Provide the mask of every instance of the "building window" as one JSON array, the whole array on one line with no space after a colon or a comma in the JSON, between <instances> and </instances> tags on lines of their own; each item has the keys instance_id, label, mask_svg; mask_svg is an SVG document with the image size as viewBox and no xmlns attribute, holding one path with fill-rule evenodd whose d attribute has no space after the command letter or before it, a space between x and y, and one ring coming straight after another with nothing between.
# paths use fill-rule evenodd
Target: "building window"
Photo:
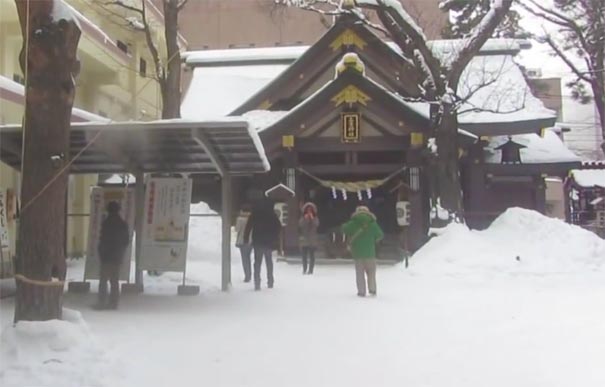
<instances>
[{"instance_id":1,"label":"building window","mask_svg":"<svg viewBox=\"0 0 605 387\"><path fill-rule=\"evenodd\" d=\"M146 75L146 67L147 65L145 60L141 57L140 56L139 68L139 72L140 76L145 77Z\"/></svg>"},{"instance_id":2,"label":"building window","mask_svg":"<svg viewBox=\"0 0 605 387\"><path fill-rule=\"evenodd\" d=\"M128 45L122 41L118 40L117 41L117 47L125 53L129 54L128 53Z\"/></svg>"}]
</instances>

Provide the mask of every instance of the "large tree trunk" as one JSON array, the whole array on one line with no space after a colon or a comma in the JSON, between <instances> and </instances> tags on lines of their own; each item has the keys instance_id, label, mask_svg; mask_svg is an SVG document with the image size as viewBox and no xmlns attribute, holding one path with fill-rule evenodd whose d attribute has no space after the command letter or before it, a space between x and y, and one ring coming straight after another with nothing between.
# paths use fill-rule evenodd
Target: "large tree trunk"
<instances>
[{"instance_id":1,"label":"large tree trunk","mask_svg":"<svg viewBox=\"0 0 605 387\"><path fill-rule=\"evenodd\" d=\"M164 0L165 36L167 48L167 55L166 76L164 80L160 82L162 94L162 118L180 118L181 88L181 62L178 44L178 18L179 10L178 6L179 2L175 0Z\"/></svg>"},{"instance_id":2,"label":"large tree trunk","mask_svg":"<svg viewBox=\"0 0 605 387\"><path fill-rule=\"evenodd\" d=\"M68 170L62 171L69 159L69 135L71 111L75 93L74 77L79 67L76 54L81 31L73 20L54 20L53 16L70 18L57 7L65 6L50 0L15 0L17 6L24 42L20 57L21 67L26 76L26 106L23 130L24 151L22 165L22 186L21 199L22 207L19 226L18 270L15 320L45 320L61 317L62 283L58 292L56 284L51 283L53 277L57 277L62 281L65 276L65 253L64 249L66 201Z\"/></svg>"},{"instance_id":3,"label":"large tree trunk","mask_svg":"<svg viewBox=\"0 0 605 387\"><path fill-rule=\"evenodd\" d=\"M437 192L442 207L458 218L463 218L463 212L462 195L459 168L458 141L457 130L458 126L457 117L457 113L453 110L451 105L443 102L443 109L441 119L437 128L436 135L436 140L438 152L437 159Z\"/></svg>"},{"instance_id":4,"label":"large tree trunk","mask_svg":"<svg viewBox=\"0 0 605 387\"><path fill-rule=\"evenodd\" d=\"M593 85L592 89L594 94L596 108L599 116L601 131L601 148L604 155L605 153L605 76L601 75L597 77L597 82L601 82L601 87L598 85Z\"/></svg>"}]
</instances>

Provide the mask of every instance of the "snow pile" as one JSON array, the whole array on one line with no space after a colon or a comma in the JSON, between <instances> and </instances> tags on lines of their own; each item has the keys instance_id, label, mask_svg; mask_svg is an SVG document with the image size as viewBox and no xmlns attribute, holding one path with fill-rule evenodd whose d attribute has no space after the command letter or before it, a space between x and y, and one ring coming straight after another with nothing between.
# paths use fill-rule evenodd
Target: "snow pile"
<instances>
[{"instance_id":1,"label":"snow pile","mask_svg":"<svg viewBox=\"0 0 605 387\"><path fill-rule=\"evenodd\" d=\"M605 241L594 234L579 227L568 224L560 220L546 217L534 211L518 208L510 208L495 220L489 228L482 231L470 230L463 224L450 224L413 256L411 265L420 271L457 272L484 270L505 273L545 273L582 272L598 270L605 260Z\"/></svg>"},{"instance_id":2,"label":"snow pile","mask_svg":"<svg viewBox=\"0 0 605 387\"><path fill-rule=\"evenodd\" d=\"M108 358L96 341L79 312L65 309L63 313L64 320L53 320L41 322L22 321L3 330L0 340L0 386L72 386L76 387L87 386L116 386L121 375L120 367Z\"/></svg>"}]
</instances>

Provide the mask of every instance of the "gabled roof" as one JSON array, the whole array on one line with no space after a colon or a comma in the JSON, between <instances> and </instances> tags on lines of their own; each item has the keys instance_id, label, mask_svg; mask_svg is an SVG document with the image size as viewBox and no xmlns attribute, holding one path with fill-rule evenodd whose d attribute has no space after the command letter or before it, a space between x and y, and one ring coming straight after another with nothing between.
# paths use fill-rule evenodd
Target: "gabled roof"
<instances>
[{"instance_id":1,"label":"gabled roof","mask_svg":"<svg viewBox=\"0 0 605 387\"><path fill-rule=\"evenodd\" d=\"M341 109L334 106L333 99L346 88L354 87L365 94L372 101L368 103L367 109L372 109L393 116L395 122L401 121L418 126L419 130L428 129L428 119L420 114L410 107L401 99L397 97L367 77L352 69L347 69L325 85L313 95L286 113L276 115L277 120L265 127L258 128L261 138L282 134L300 126L304 122L306 127L310 127L309 122L315 122L322 118L321 110L337 115L341 114Z\"/></svg>"},{"instance_id":2,"label":"gabled roof","mask_svg":"<svg viewBox=\"0 0 605 387\"><path fill-rule=\"evenodd\" d=\"M233 109L230 115L241 115L252 110L289 110L320 86L316 81L330 78L335 65L346 51L352 51L358 54L375 80L395 95L410 96L418 95L418 86L422 80L413 79L409 64L399 52L399 48L383 40L364 25L351 18L341 18L317 43L305 50L297 48L282 53L282 65L300 50L300 57L285 69L281 68L275 78L258 84L255 92L247 92L247 100L239 99L239 107ZM513 39L492 39L487 42L480 54L472 60L462 76L458 92L462 98L470 97L462 108L458 118L460 127L478 135L497 135L531 133L554 125L555 114L544 107L541 101L532 95L520 69L512 58L524 46ZM239 50L229 65L240 65L250 60L247 55L258 60L264 55L276 60L278 51L286 48L265 48L261 49ZM430 42L432 49L445 60L461 44L458 40ZM212 53L208 51L189 55L188 64L203 64L194 72L213 64L204 63L204 56L212 58ZM426 117L430 114L427 103L408 105ZM237 82L228 82L234 84L232 96L241 95ZM253 69L248 70L243 65L240 70L254 77L257 72ZM209 77L205 82L206 86L214 81ZM223 88L218 92L228 94L227 89ZM482 84L488 85L477 90L477 86ZM236 105L234 98L229 105ZM235 68L224 66L231 71Z\"/></svg>"}]
</instances>

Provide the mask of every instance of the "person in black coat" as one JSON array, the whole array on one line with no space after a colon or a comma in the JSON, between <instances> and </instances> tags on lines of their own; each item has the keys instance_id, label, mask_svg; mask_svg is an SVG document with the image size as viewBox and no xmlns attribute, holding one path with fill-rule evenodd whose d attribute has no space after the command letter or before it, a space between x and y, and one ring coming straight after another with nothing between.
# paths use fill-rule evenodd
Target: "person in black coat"
<instances>
[{"instance_id":1,"label":"person in black coat","mask_svg":"<svg viewBox=\"0 0 605 387\"><path fill-rule=\"evenodd\" d=\"M252 244L254 251L254 278L255 290L260 290L260 286L261 278L260 274L263 256L265 260L267 273L267 284L270 289L274 284L273 267L272 252L278 247L281 224L273 208L272 202L268 199L262 199L254 208L247 222L244 235L244 240L247 244L252 235Z\"/></svg>"},{"instance_id":2,"label":"person in black coat","mask_svg":"<svg viewBox=\"0 0 605 387\"><path fill-rule=\"evenodd\" d=\"M103 222L101 228L98 249L100 264L99 298L96 309L116 309L119 301L119 280L120 270L127 247L130 242L128 225L120 216L120 204L112 200L107 207L107 216ZM107 303L107 281L110 281L111 289L109 303Z\"/></svg>"}]
</instances>

